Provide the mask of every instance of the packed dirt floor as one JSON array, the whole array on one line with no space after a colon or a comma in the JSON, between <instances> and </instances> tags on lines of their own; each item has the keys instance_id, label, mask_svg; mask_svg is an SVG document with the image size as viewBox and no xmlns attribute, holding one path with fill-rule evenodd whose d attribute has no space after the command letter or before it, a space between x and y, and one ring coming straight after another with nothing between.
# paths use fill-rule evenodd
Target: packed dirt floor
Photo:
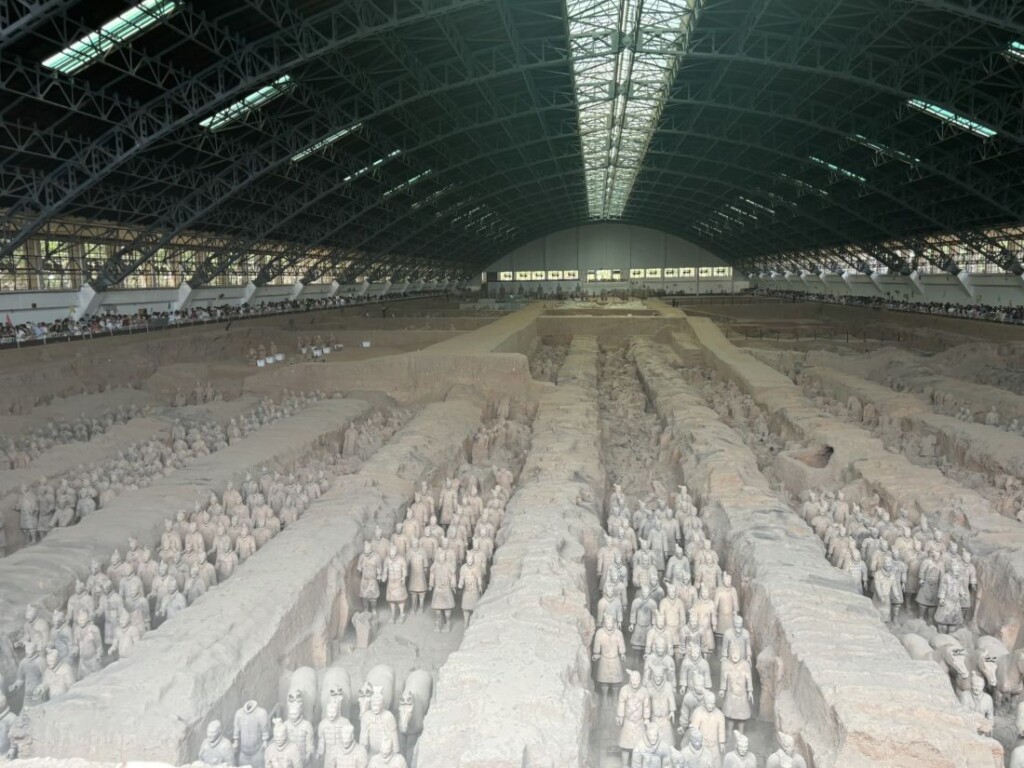
<instances>
[{"instance_id":1,"label":"packed dirt floor","mask_svg":"<svg viewBox=\"0 0 1024 768\"><path fill-rule=\"evenodd\" d=\"M438 298L363 310L338 310L3 352L0 381L0 762L63 768L142 762L296 768L670 768L1023 768L1024 745L1024 334L969 321L944 322L764 301L539 301L505 314Z\"/></svg>"}]
</instances>

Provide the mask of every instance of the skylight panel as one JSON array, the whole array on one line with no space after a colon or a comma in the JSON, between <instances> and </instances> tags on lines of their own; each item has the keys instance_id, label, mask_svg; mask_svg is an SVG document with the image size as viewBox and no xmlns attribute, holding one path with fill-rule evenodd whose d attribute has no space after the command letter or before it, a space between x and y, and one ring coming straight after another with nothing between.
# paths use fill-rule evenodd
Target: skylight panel
<instances>
[{"instance_id":1,"label":"skylight panel","mask_svg":"<svg viewBox=\"0 0 1024 768\"><path fill-rule=\"evenodd\" d=\"M259 89L200 122L201 126L212 131L220 130L231 123L240 120L288 91L295 84L289 75L285 75L270 84Z\"/></svg>"},{"instance_id":2,"label":"skylight panel","mask_svg":"<svg viewBox=\"0 0 1024 768\"><path fill-rule=\"evenodd\" d=\"M829 192L796 178L790 176L784 173L779 173L778 177L799 188L806 190L823 197L828 197L830 196Z\"/></svg>"},{"instance_id":3,"label":"skylight panel","mask_svg":"<svg viewBox=\"0 0 1024 768\"><path fill-rule=\"evenodd\" d=\"M849 138L853 141L879 154L884 155L911 165L916 165L921 162L919 158L911 156L899 150L870 140L866 137L860 134L854 134Z\"/></svg>"},{"instance_id":4,"label":"skylight panel","mask_svg":"<svg viewBox=\"0 0 1024 768\"><path fill-rule=\"evenodd\" d=\"M590 218L616 218L622 215L672 84L692 19L689 0L566 0L578 117Z\"/></svg>"},{"instance_id":5,"label":"skylight panel","mask_svg":"<svg viewBox=\"0 0 1024 768\"><path fill-rule=\"evenodd\" d=\"M44 60L41 64L46 68L69 75L79 72L102 58L110 51L126 43L147 29L161 22L179 9L182 0L145 0L106 23L99 29L84 36L57 53Z\"/></svg>"},{"instance_id":6,"label":"skylight panel","mask_svg":"<svg viewBox=\"0 0 1024 768\"><path fill-rule=\"evenodd\" d=\"M328 136L305 149L299 152L290 159L294 162L298 162L313 154L318 152L348 135L358 130L362 126L362 122L340 130Z\"/></svg>"},{"instance_id":7,"label":"skylight panel","mask_svg":"<svg viewBox=\"0 0 1024 768\"><path fill-rule=\"evenodd\" d=\"M734 224L743 225L743 221L733 217L719 210L715 210L717 211L713 211L714 214Z\"/></svg>"},{"instance_id":8,"label":"skylight panel","mask_svg":"<svg viewBox=\"0 0 1024 768\"><path fill-rule=\"evenodd\" d=\"M938 119L950 125L967 131L982 138L990 138L996 135L997 131L962 115L934 104L917 99L909 99L907 104L915 109Z\"/></svg>"},{"instance_id":9,"label":"skylight panel","mask_svg":"<svg viewBox=\"0 0 1024 768\"><path fill-rule=\"evenodd\" d=\"M740 208L734 205L730 204L726 204L726 208L727 208L741 215L749 218L756 221L759 219L754 213Z\"/></svg>"},{"instance_id":10,"label":"skylight panel","mask_svg":"<svg viewBox=\"0 0 1024 768\"><path fill-rule=\"evenodd\" d=\"M868 182L865 177L843 168L825 160L815 156L809 156L810 160L836 174L863 184Z\"/></svg>"},{"instance_id":11,"label":"skylight panel","mask_svg":"<svg viewBox=\"0 0 1024 768\"><path fill-rule=\"evenodd\" d=\"M751 206L758 209L770 214L774 214L774 210L771 208L746 197L741 196L739 200L746 203Z\"/></svg>"},{"instance_id":12,"label":"skylight panel","mask_svg":"<svg viewBox=\"0 0 1024 768\"><path fill-rule=\"evenodd\" d=\"M719 234L724 234L723 230L716 226L716 225L705 222L697 222L694 226L700 230L708 230L713 231Z\"/></svg>"},{"instance_id":13,"label":"skylight panel","mask_svg":"<svg viewBox=\"0 0 1024 768\"><path fill-rule=\"evenodd\" d=\"M798 204L773 192L767 192L768 198L773 202L787 206L793 209L798 208Z\"/></svg>"},{"instance_id":14,"label":"skylight panel","mask_svg":"<svg viewBox=\"0 0 1024 768\"><path fill-rule=\"evenodd\" d=\"M388 190L383 193L383 198L386 199L398 193L411 187L423 179L431 175L432 173L432 169L427 169L427 170Z\"/></svg>"},{"instance_id":15,"label":"skylight panel","mask_svg":"<svg viewBox=\"0 0 1024 768\"><path fill-rule=\"evenodd\" d=\"M345 177L343 181L347 183L353 180L357 179L366 174L381 166L389 160L401 154L402 149L396 149L384 156L375 160L370 164Z\"/></svg>"},{"instance_id":16,"label":"skylight panel","mask_svg":"<svg viewBox=\"0 0 1024 768\"><path fill-rule=\"evenodd\" d=\"M455 185L453 184L449 184L442 188L435 191L424 197L421 201L417 201L411 204L411 209L416 210L435 201L448 192L454 189Z\"/></svg>"}]
</instances>

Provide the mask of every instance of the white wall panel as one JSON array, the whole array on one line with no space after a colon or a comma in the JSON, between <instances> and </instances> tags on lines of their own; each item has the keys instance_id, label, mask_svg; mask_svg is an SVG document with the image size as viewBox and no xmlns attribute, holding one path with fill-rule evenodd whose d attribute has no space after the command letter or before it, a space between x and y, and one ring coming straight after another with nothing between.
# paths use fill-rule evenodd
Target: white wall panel
<instances>
[{"instance_id":1,"label":"white wall panel","mask_svg":"<svg viewBox=\"0 0 1024 768\"><path fill-rule=\"evenodd\" d=\"M522 246L494 262L486 271L490 272L576 269L583 273L590 269L621 269L626 276L630 268L724 266L725 262L697 245L655 230L618 223L604 222L559 231Z\"/></svg>"}]
</instances>

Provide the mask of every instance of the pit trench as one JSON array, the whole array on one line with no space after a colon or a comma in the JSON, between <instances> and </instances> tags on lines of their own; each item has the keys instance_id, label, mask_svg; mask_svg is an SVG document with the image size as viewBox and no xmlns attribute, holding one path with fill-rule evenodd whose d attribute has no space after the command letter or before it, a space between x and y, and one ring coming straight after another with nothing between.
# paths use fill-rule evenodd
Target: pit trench
<instances>
[{"instance_id":1,"label":"pit trench","mask_svg":"<svg viewBox=\"0 0 1024 768\"><path fill-rule=\"evenodd\" d=\"M614 483L621 486L631 513L641 501L650 506L662 499L676 509L682 477L673 459L674 446L665 438L662 421L654 411L634 364L628 357L626 345L601 348L599 358L600 418L603 449L611 497ZM598 768L622 768L622 751L619 746L620 729L616 722L616 700L599 696L598 713L592 735L592 749ZM754 681L753 717L745 724L745 734L749 740L751 752L763 758L776 749L774 723L759 716L761 688L756 672L752 669ZM722 640L717 637L714 651L706 656L711 670L714 692L718 692L721 678L720 648ZM630 648L630 634L627 627L622 626L627 648L627 669L643 669L643 656ZM746 622L755 648L759 647L758 628ZM637 596L638 589L631 583L627 590L629 606ZM734 733L728 732L726 752L735 749ZM686 743L685 737L675 734L673 746L678 748ZM591 597L595 612L601 595L600 590ZM678 710L673 728L678 727L680 714ZM677 705L683 705L677 688ZM726 563L724 553L719 552L720 561Z\"/></svg>"}]
</instances>

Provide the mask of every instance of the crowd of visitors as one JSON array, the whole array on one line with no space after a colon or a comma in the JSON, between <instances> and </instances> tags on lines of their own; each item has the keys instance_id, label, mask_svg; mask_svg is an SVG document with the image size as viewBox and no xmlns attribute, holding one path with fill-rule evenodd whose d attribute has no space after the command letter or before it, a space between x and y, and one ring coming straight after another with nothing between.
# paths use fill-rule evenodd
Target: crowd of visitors
<instances>
[{"instance_id":1,"label":"crowd of visitors","mask_svg":"<svg viewBox=\"0 0 1024 768\"><path fill-rule=\"evenodd\" d=\"M1024 324L1024 307L1016 306L997 306L982 304L962 304L947 302L908 301L882 297L844 296L795 291L789 291L760 289L754 292L758 295L778 297L799 301L814 301L895 311L919 313L1003 323Z\"/></svg>"},{"instance_id":2,"label":"crowd of visitors","mask_svg":"<svg viewBox=\"0 0 1024 768\"><path fill-rule=\"evenodd\" d=\"M314 298L263 303L255 305L224 305L157 312L153 312L143 309L133 314L122 314L110 311L76 320L70 317L47 322L14 323L9 314L0 328L0 348L56 340L77 339L140 331L160 330L171 327L219 322L278 314L311 311L376 303L384 300L393 301L395 296L383 297L348 297ZM416 294L418 298L428 294Z\"/></svg>"}]
</instances>

